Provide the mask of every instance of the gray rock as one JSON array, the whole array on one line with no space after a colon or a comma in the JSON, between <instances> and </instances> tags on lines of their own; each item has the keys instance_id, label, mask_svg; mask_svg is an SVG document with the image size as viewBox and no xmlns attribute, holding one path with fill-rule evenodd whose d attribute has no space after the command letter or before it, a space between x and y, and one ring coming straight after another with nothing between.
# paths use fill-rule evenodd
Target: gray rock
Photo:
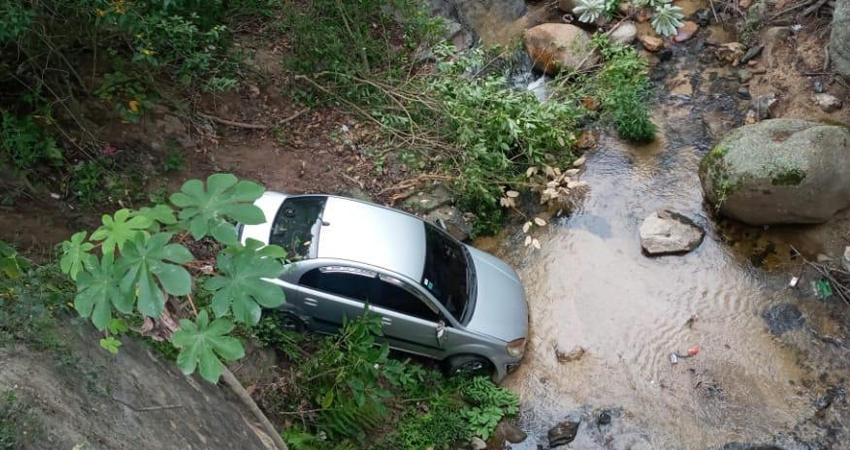
<instances>
[{"instance_id":1,"label":"gray rock","mask_svg":"<svg viewBox=\"0 0 850 450\"><path fill-rule=\"evenodd\" d=\"M751 95L749 90L747 86L740 86L737 92L737 95L741 98L747 100L751 99Z\"/></svg>"},{"instance_id":2,"label":"gray rock","mask_svg":"<svg viewBox=\"0 0 850 450\"><path fill-rule=\"evenodd\" d=\"M527 437L526 433L518 427L503 419L497 426L493 434L497 441L497 442L502 443L505 441L515 444L525 441Z\"/></svg>"},{"instance_id":3,"label":"gray rock","mask_svg":"<svg viewBox=\"0 0 850 450\"><path fill-rule=\"evenodd\" d=\"M568 13L572 13L574 8L578 5L576 0L559 0L558 3L558 8L563 11Z\"/></svg>"},{"instance_id":4,"label":"gray rock","mask_svg":"<svg viewBox=\"0 0 850 450\"><path fill-rule=\"evenodd\" d=\"M477 450L484 450L488 447L487 446L486 442L480 438L476 436L474 436L471 440L471 445L472 449Z\"/></svg>"},{"instance_id":5,"label":"gray rock","mask_svg":"<svg viewBox=\"0 0 850 450\"><path fill-rule=\"evenodd\" d=\"M757 120L764 120L773 117L772 111L777 101L775 93L771 92L760 96L751 101L748 109L754 113Z\"/></svg>"},{"instance_id":6,"label":"gray rock","mask_svg":"<svg viewBox=\"0 0 850 450\"><path fill-rule=\"evenodd\" d=\"M644 220L640 228L641 246L649 255L653 256L688 252L698 247L703 240L705 232L689 218L669 210L662 210L652 214Z\"/></svg>"},{"instance_id":7,"label":"gray rock","mask_svg":"<svg viewBox=\"0 0 850 450\"><path fill-rule=\"evenodd\" d=\"M550 449L560 446L568 444L574 440L577 434L581 422L581 418L578 414L573 414L565 420L559 423L550 429L547 434Z\"/></svg>"},{"instance_id":8,"label":"gray rock","mask_svg":"<svg viewBox=\"0 0 850 450\"><path fill-rule=\"evenodd\" d=\"M452 206L444 205L432 211L425 216L426 221L436 224L438 220L442 220L445 224L449 233L458 240L463 241L467 240L471 235L473 229L471 221L467 220L460 211Z\"/></svg>"},{"instance_id":9,"label":"gray rock","mask_svg":"<svg viewBox=\"0 0 850 450\"><path fill-rule=\"evenodd\" d=\"M746 83L750 81L752 79L753 75L748 69L741 69L737 71L737 74L738 78L741 83Z\"/></svg>"},{"instance_id":10,"label":"gray rock","mask_svg":"<svg viewBox=\"0 0 850 450\"><path fill-rule=\"evenodd\" d=\"M850 0L837 0L833 14L832 28L829 42L830 60L836 71L846 79L850 80Z\"/></svg>"},{"instance_id":11,"label":"gray rock","mask_svg":"<svg viewBox=\"0 0 850 450\"><path fill-rule=\"evenodd\" d=\"M700 164L699 175L706 199L724 215L755 225L798 223L820 223L829 219L838 211L850 205L850 130L844 127L793 119L774 119L736 129L720 141L718 145L703 158Z\"/></svg>"},{"instance_id":12,"label":"gray rock","mask_svg":"<svg viewBox=\"0 0 850 450\"><path fill-rule=\"evenodd\" d=\"M801 327L805 322L805 318L796 306L789 304L778 304L770 307L763 312L762 316L767 323L770 333L776 335L780 335L788 331Z\"/></svg>"},{"instance_id":13,"label":"gray rock","mask_svg":"<svg viewBox=\"0 0 850 450\"><path fill-rule=\"evenodd\" d=\"M637 33L637 28L633 21L624 21L611 33L609 37L611 41L622 44L629 45L636 39Z\"/></svg>"},{"instance_id":14,"label":"gray rock","mask_svg":"<svg viewBox=\"0 0 850 450\"><path fill-rule=\"evenodd\" d=\"M846 246L844 251L842 264L844 268L846 271L850 271L850 246Z\"/></svg>"},{"instance_id":15,"label":"gray rock","mask_svg":"<svg viewBox=\"0 0 850 450\"><path fill-rule=\"evenodd\" d=\"M817 93L822 93L826 92L826 89L822 81L816 79L813 83L813 90Z\"/></svg>"},{"instance_id":16,"label":"gray rock","mask_svg":"<svg viewBox=\"0 0 850 450\"><path fill-rule=\"evenodd\" d=\"M765 46L761 45L758 45L753 47L752 47L741 57L740 62L742 64L746 63L760 55Z\"/></svg>"},{"instance_id":17,"label":"gray rock","mask_svg":"<svg viewBox=\"0 0 850 450\"><path fill-rule=\"evenodd\" d=\"M830 113L835 111L841 109L843 105L840 99L832 94L824 93L817 93L812 96L813 101L818 104L823 111Z\"/></svg>"},{"instance_id":18,"label":"gray rock","mask_svg":"<svg viewBox=\"0 0 850 450\"><path fill-rule=\"evenodd\" d=\"M409 198L404 202L405 206L415 213L419 214L428 213L442 206L450 204L452 199L452 193L442 185L438 185L429 192L420 192Z\"/></svg>"}]
</instances>

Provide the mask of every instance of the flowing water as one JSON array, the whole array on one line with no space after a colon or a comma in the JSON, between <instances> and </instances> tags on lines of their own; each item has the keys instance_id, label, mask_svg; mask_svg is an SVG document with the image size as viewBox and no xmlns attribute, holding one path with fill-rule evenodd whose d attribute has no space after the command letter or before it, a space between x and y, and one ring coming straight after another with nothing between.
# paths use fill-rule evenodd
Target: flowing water
<instances>
[{"instance_id":1,"label":"flowing water","mask_svg":"<svg viewBox=\"0 0 850 450\"><path fill-rule=\"evenodd\" d=\"M717 449L729 442L775 442L777 434L788 433L816 415L812 392L800 388L819 376L810 364L801 361L801 347L824 360L848 357L846 348L832 354L819 347L806 347L813 338L799 329L778 338L769 332L763 314L773 306L800 302L800 290L788 289L791 245L810 255L823 251L821 242L809 239L811 229L787 227L768 231L717 220L704 203L697 173L699 160L712 146L717 136L739 122L741 110L731 89L726 95L711 90L724 90L724 77L735 78L727 72L707 70L697 82L693 81L694 58L679 50L667 73L657 78L659 92L654 121L660 125L659 139L646 146L629 145L611 135L603 136L597 148L589 153L582 177L591 189L577 209L537 233L543 249L535 251L523 247L521 232L507 232L498 238L480 239L476 244L504 258L517 267L527 291L531 329L527 356L521 368L504 383L521 396L520 426L529 433L529 440L512 448L533 449L546 444L546 430L572 413L584 417L577 437L569 449ZM660 208L669 208L690 217L708 232L698 249L685 255L650 258L641 253L638 230L643 219ZM566 352L580 346L587 351L578 361L558 362L556 348ZM806 311L809 323L829 321L816 304ZM686 354L691 347L698 347L698 355L672 363L670 353ZM598 425L597 418L602 411L613 417L610 424ZM725 41L729 38L718 28L707 35Z\"/></svg>"}]
</instances>

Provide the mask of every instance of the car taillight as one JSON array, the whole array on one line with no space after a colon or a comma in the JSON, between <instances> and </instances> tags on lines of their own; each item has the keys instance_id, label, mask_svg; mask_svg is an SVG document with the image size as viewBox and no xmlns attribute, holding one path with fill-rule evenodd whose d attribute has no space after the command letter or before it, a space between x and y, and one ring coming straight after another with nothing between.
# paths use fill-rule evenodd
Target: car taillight
<instances>
[{"instance_id":1,"label":"car taillight","mask_svg":"<svg viewBox=\"0 0 850 450\"><path fill-rule=\"evenodd\" d=\"M518 358L523 356L525 351L526 342L526 338L522 338L509 342L506 348L507 353L512 357Z\"/></svg>"}]
</instances>

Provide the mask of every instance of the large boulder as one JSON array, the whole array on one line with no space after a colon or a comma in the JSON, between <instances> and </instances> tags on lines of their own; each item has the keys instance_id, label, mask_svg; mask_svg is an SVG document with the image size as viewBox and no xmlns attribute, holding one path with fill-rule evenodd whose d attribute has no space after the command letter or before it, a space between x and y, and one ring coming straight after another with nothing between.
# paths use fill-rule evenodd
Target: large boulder
<instances>
[{"instance_id":1,"label":"large boulder","mask_svg":"<svg viewBox=\"0 0 850 450\"><path fill-rule=\"evenodd\" d=\"M546 23L531 28L526 31L524 37L526 49L536 68L551 75L565 69L576 69L584 60L584 66L594 65L595 60L591 52L590 38L586 32L579 27L567 24L555 23Z\"/></svg>"},{"instance_id":2,"label":"large boulder","mask_svg":"<svg viewBox=\"0 0 850 450\"><path fill-rule=\"evenodd\" d=\"M838 211L850 205L850 128L794 119L773 119L738 128L721 140L719 144L701 160L699 175L706 199L727 216L755 225L802 223L820 223L829 219Z\"/></svg>"},{"instance_id":3,"label":"large boulder","mask_svg":"<svg viewBox=\"0 0 850 450\"><path fill-rule=\"evenodd\" d=\"M837 72L850 81L850 0L837 0L833 15L832 27L829 44L830 56L833 66Z\"/></svg>"}]
</instances>

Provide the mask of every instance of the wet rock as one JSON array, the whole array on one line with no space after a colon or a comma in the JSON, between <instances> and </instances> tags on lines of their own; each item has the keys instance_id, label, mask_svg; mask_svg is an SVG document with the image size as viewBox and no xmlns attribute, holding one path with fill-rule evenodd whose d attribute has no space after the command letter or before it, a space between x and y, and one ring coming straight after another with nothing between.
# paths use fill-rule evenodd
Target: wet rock
<instances>
[{"instance_id":1,"label":"wet rock","mask_svg":"<svg viewBox=\"0 0 850 450\"><path fill-rule=\"evenodd\" d=\"M663 62L667 61L671 59L673 55L673 51L671 48L667 48L659 52L659 60Z\"/></svg>"},{"instance_id":2,"label":"wet rock","mask_svg":"<svg viewBox=\"0 0 850 450\"><path fill-rule=\"evenodd\" d=\"M640 228L641 247L651 256L682 253L688 252L698 247L703 240L705 232L689 218L669 210L662 210L652 214L644 220Z\"/></svg>"},{"instance_id":3,"label":"wet rock","mask_svg":"<svg viewBox=\"0 0 850 450\"><path fill-rule=\"evenodd\" d=\"M710 9L706 8L702 8L693 13L692 20L696 22L699 26L704 27L708 26L712 17L712 13Z\"/></svg>"},{"instance_id":4,"label":"wet rock","mask_svg":"<svg viewBox=\"0 0 850 450\"><path fill-rule=\"evenodd\" d=\"M585 355L586 351L583 347L579 346L575 346L569 351L565 351L558 347L555 352L556 353L556 357L560 363L567 363L579 360Z\"/></svg>"},{"instance_id":5,"label":"wet rock","mask_svg":"<svg viewBox=\"0 0 850 450\"><path fill-rule=\"evenodd\" d=\"M770 333L774 335L780 335L786 332L800 327L805 323L805 319L797 307L791 304L780 304L772 306L763 312L762 316L767 323Z\"/></svg>"},{"instance_id":6,"label":"wet rock","mask_svg":"<svg viewBox=\"0 0 850 450\"><path fill-rule=\"evenodd\" d=\"M412 211L417 214L428 213L442 206L450 204L452 199L452 194L443 185L439 185L429 192L420 192L409 198L403 203Z\"/></svg>"},{"instance_id":7,"label":"wet rock","mask_svg":"<svg viewBox=\"0 0 850 450\"><path fill-rule=\"evenodd\" d=\"M823 111L829 113L836 111L842 108L843 104L839 98L831 94L825 93L817 93L812 96L813 101L818 104Z\"/></svg>"},{"instance_id":8,"label":"wet rock","mask_svg":"<svg viewBox=\"0 0 850 450\"><path fill-rule=\"evenodd\" d=\"M754 225L801 223L820 223L829 219L838 211L850 205L850 130L844 127L793 119L774 119L738 128L722 139L717 146L701 160L699 174L705 197L710 203L718 206L721 214Z\"/></svg>"},{"instance_id":9,"label":"wet rock","mask_svg":"<svg viewBox=\"0 0 850 450\"><path fill-rule=\"evenodd\" d=\"M558 4L558 8L563 11L568 13L572 13L574 8L578 5L576 0L559 0Z\"/></svg>"},{"instance_id":10,"label":"wet rock","mask_svg":"<svg viewBox=\"0 0 850 450\"><path fill-rule=\"evenodd\" d=\"M742 44L738 42L732 42L723 44L715 48L713 52L718 61L731 64L736 65L741 57L744 55L746 47Z\"/></svg>"},{"instance_id":11,"label":"wet rock","mask_svg":"<svg viewBox=\"0 0 850 450\"><path fill-rule=\"evenodd\" d=\"M577 434L581 422L581 418L578 414L573 414L565 420L559 423L550 429L547 434L550 449L560 446L568 444L574 440Z\"/></svg>"},{"instance_id":12,"label":"wet rock","mask_svg":"<svg viewBox=\"0 0 850 450\"><path fill-rule=\"evenodd\" d=\"M751 60L759 56L764 48L763 44L749 48L746 53L741 57L740 62L742 64L747 63Z\"/></svg>"},{"instance_id":13,"label":"wet rock","mask_svg":"<svg viewBox=\"0 0 850 450\"><path fill-rule=\"evenodd\" d=\"M460 241L464 241L468 239L472 232L472 223L456 207L446 205L438 208L432 211L425 216L425 220L436 224L440 219L444 222L447 228L448 233Z\"/></svg>"},{"instance_id":14,"label":"wet rock","mask_svg":"<svg viewBox=\"0 0 850 450\"><path fill-rule=\"evenodd\" d=\"M682 26L677 29L677 34L672 39L676 42L682 42L686 41L692 37L699 30L699 26L695 22L691 21L685 21Z\"/></svg>"},{"instance_id":15,"label":"wet rock","mask_svg":"<svg viewBox=\"0 0 850 450\"><path fill-rule=\"evenodd\" d=\"M527 51L537 69L552 75L565 68L577 68L584 60L586 67L595 64L595 56L589 55L590 39L587 33L579 27L567 24L546 23L531 28L525 32L524 40Z\"/></svg>"},{"instance_id":16,"label":"wet rock","mask_svg":"<svg viewBox=\"0 0 850 450\"><path fill-rule=\"evenodd\" d=\"M610 424L612 420L611 414L607 411L602 411L599 415L597 419L597 424L601 426L604 426Z\"/></svg>"},{"instance_id":17,"label":"wet rock","mask_svg":"<svg viewBox=\"0 0 850 450\"><path fill-rule=\"evenodd\" d=\"M599 139L599 131L583 131L579 136L576 142L576 145L578 149L586 151L594 148L597 146Z\"/></svg>"},{"instance_id":18,"label":"wet rock","mask_svg":"<svg viewBox=\"0 0 850 450\"><path fill-rule=\"evenodd\" d=\"M749 105L748 110L754 113L756 120L761 121L773 117L772 112L777 101L776 94L771 92L760 96L753 100Z\"/></svg>"},{"instance_id":19,"label":"wet rock","mask_svg":"<svg viewBox=\"0 0 850 450\"><path fill-rule=\"evenodd\" d=\"M526 433L518 427L503 419L497 426L493 434L496 441L503 444L506 441L515 444L525 441L527 437Z\"/></svg>"},{"instance_id":20,"label":"wet rock","mask_svg":"<svg viewBox=\"0 0 850 450\"><path fill-rule=\"evenodd\" d=\"M663 46L663 42L661 38L656 36L649 35L645 35L640 38L642 44L645 49L650 52L656 52L660 50Z\"/></svg>"},{"instance_id":21,"label":"wet rock","mask_svg":"<svg viewBox=\"0 0 850 450\"><path fill-rule=\"evenodd\" d=\"M823 83L819 80L815 80L813 83L813 89L815 93L822 93L826 92L826 89Z\"/></svg>"},{"instance_id":22,"label":"wet rock","mask_svg":"<svg viewBox=\"0 0 850 450\"><path fill-rule=\"evenodd\" d=\"M741 98L747 100L751 99L751 95L748 88L746 86L742 86L737 90L737 95Z\"/></svg>"},{"instance_id":23,"label":"wet rock","mask_svg":"<svg viewBox=\"0 0 850 450\"><path fill-rule=\"evenodd\" d=\"M833 23L829 42L830 60L833 68L846 79L850 80L850 0L837 0L833 13Z\"/></svg>"},{"instance_id":24,"label":"wet rock","mask_svg":"<svg viewBox=\"0 0 850 450\"><path fill-rule=\"evenodd\" d=\"M636 39L637 33L637 28L633 21L624 21L610 34L609 38L614 42L627 45L632 43Z\"/></svg>"}]
</instances>

